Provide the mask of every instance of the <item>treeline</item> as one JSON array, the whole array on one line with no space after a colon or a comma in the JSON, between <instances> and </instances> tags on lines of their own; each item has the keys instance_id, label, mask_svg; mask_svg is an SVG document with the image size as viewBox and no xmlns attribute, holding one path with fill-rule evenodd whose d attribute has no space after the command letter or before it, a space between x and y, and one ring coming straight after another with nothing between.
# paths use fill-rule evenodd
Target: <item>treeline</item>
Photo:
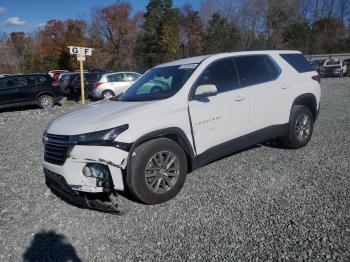
<instances>
[{"instance_id":1,"label":"treeline","mask_svg":"<svg viewBox=\"0 0 350 262\"><path fill-rule=\"evenodd\" d=\"M0 36L0 73L37 72L55 69L73 70L79 68L75 57L69 56L68 45L94 47L93 56L86 60L87 69L128 70L136 70L141 72L159 63L190 56L247 49L273 49L277 48L296 49L308 54L350 52L350 6L348 0L242 0L238 1L224 0L203 0L198 11L189 4L175 9L171 0L150 0L144 13L133 13L132 6L128 1L118 1L114 4L93 10L89 19L83 20L69 19L65 21L57 20L48 21L42 29L34 33L15 32L8 35L3 32Z\"/></svg>"}]
</instances>

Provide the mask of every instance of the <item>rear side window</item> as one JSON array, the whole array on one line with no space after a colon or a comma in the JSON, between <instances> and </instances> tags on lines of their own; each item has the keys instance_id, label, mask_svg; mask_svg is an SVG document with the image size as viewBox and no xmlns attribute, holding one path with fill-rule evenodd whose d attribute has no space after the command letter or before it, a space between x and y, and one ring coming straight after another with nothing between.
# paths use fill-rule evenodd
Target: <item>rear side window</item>
<instances>
[{"instance_id":1,"label":"rear side window","mask_svg":"<svg viewBox=\"0 0 350 262\"><path fill-rule=\"evenodd\" d=\"M136 81L139 77L139 75L132 73L125 73L126 80L129 81Z\"/></svg>"},{"instance_id":2,"label":"rear side window","mask_svg":"<svg viewBox=\"0 0 350 262\"><path fill-rule=\"evenodd\" d=\"M14 86L19 87L23 87L28 85L28 79L24 77L19 77L17 78L16 79L16 85Z\"/></svg>"},{"instance_id":3,"label":"rear side window","mask_svg":"<svg viewBox=\"0 0 350 262\"><path fill-rule=\"evenodd\" d=\"M218 90L218 93L227 92L225 91L230 91L239 87L239 82L237 77L237 73L235 69L234 62L232 58L224 59L215 62L209 65L205 70L196 83L196 87L202 85L206 85L211 84L216 86Z\"/></svg>"},{"instance_id":4,"label":"rear side window","mask_svg":"<svg viewBox=\"0 0 350 262\"><path fill-rule=\"evenodd\" d=\"M86 74L85 76L85 80L88 81L97 81L100 75L95 73L91 73L93 74Z\"/></svg>"},{"instance_id":5,"label":"rear side window","mask_svg":"<svg viewBox=\"0 0 350 262\"><path fill-rule=\"evenodd\" d=\"M294 69L300 73L315 71L302 54L280 54L280 56L294 68Z\"/></svg>"},{"instance_id":6,"label":"rear side window","mask_svg":"<svg viewBox=\"0 0 350 262\"><path fill-rule=\"evenodd\" d=\"M35 79L36 83L40 84L41 83L46 82L48 79L44 77L40 76L39 77L35 77Z\"/></svg>"},{"instance_id":7,"label":"rear side window","mask_svg":"<svg viewBox=\"0 0 350 262\"><path fill-rule=\"evenodd\" d=\"M124 81L124 77L122 73L118 73L120 74L115 74L109 75L107 76L108 82L117 82Z\"/></svg>"},{"instance_id":8,"label":"rear side window","mask_svg":"<svg viewBox=\"0 0 350 262\"><path fill-rule=\"evenodd\" d=\"M238 70L240 77L241 85L246 86L258 84L270 81L272 80L269 69L268 65L265 60L265 55L252 55L250 56L244 56L236 57L235 59Z\"/></svg>"}]
</instances>

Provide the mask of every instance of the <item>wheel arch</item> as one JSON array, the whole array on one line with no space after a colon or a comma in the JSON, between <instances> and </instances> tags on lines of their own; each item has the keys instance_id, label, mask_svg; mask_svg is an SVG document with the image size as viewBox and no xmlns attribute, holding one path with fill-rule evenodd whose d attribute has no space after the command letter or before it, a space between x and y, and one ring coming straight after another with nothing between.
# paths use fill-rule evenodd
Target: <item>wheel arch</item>
<instances>
[{"instance_id":1,"label":"wheel arch","mask_svg":"<svg viewBox=\"0 0 350 262\"><path fill-rule=\"evenodd\" d=\"M44 95L48 95L54 98L55 98L55 95L48 91L41 91L43 92L39 92L36 96L36 101L38 101L39 97Z\"/></svg>"},{"instance_id":2,"label":"wheel arch","mask_svg":"<svg viewBox=\"0 0 350 262\"><path fill-rule=\"evenodd\" d=\"M315 95L311 93L305 93L307 94L303 94L295 98L293 102L291 110L295 105L301 105L306 106L310 110L313 115L314 121L316 121L317 115L317 100ZM292 113L292 110L291 111Z\"/></svg>"},{"instance_id":3,"label":"wheel arch","mask_svg":"<svg viewBox=\"0 0 350 262\"><path fill-rule=\"evenodd\" d=\"M194 152L190 142L185 134L183 130L177 127L169 127L171 128L167 128L159 130L153 131L142 136L135 141L131 147L129 152L128 161L128 170L130 170L129 166L131 163L131 158L133 153L136 148L142 144L151 140L157 139L160 138L167 138L175 142L182 148L185 153L187 161L188 167L188 172L192 170L192 161L194 158Z\"/></svg>"}]
</instances>

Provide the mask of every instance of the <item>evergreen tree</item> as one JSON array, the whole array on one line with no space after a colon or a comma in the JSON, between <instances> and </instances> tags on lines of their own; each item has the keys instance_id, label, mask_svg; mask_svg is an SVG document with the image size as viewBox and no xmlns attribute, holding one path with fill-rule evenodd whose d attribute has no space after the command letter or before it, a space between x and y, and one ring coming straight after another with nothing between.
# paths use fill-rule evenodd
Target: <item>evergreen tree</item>
<instances>
[{"instance_id":1,"label":"evergreen tree","mask_svg":"<svg viewBox=\"0 0 350 262\"><path fill-rule=\"evenodd\" d=\"M141 34L140 34L137 47L140 59L146 68L150 67L163 62L176 59L178 47L178 10L173 8L173 4L172 0L150 0L149 4L147 5Z\"/></svg>"},{"instance_id":2,"label":"evergreen tree","mask_svg":"<svg viewBox=\"0 0 350 262\"><path fill-rule=\"evenodd\" d=\"M302 51L304 53L309 53L310 51L310 37L311 29L308 24L306 20L302 20L304 21L297 22L293 24L292 24L282 33L283 41L288 49L294 49Z\"/></svg>"},{"instance_id":3,"label":"evergreen tree","mask_svg":"<svg viewBox=\"0 0 350 262\"><path fill-rule=\"evenodd\" d=\"M210 53L229 52L239 48L241 48L241 37L239 28L234 24L227 19L223 17L218 13L214 13L209 21L206 29L205 40L205 53L209 54Z\"/></svg>"}]
</instances>

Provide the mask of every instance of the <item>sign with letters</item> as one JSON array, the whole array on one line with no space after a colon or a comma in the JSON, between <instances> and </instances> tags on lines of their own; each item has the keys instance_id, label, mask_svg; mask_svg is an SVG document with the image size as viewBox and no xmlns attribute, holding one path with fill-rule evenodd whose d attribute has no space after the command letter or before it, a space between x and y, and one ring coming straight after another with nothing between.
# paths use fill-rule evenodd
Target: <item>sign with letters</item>
<instances>
[{"instance_id":1,"label":"sign with letters","mask_svg":"<svg viewBox=\"0 0 350 262\"><path fill-rule=\"evenodd\" d=\"M92 54L92 52L93 48L82 47L72 46L68 46L68 47L70 50L70 54L75 55L91 56Z\"/></svg>"},{"instance_id":2,"label":"sign with letters","mask_svg":"<svg viewBox=\"0 0 350 262\"><path fill-rule=\"evenodd\" d=\"M93 48L84 47L72 46L68 46L71 55L76 55L77 59L80 63L80 70L81 88L81 94L82 104L86 103L85 102L85 95L84 80L83 67L83 63L86 59L86 56L92 56L92 52Z\"/></svg>"}]
</instances>

